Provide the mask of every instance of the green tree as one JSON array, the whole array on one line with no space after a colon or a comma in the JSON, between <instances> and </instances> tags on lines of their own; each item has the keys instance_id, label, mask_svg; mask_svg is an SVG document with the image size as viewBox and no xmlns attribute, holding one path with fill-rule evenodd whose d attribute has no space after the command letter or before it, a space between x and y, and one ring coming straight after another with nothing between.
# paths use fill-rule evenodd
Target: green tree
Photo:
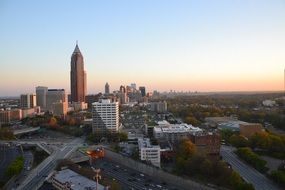
<instances>
[{"instance_id":1,"label":"green tree","mask_svg":"<svg viewBox=\"0 0 285 190\"><path fill-rule=\"evenodd\" d=\"M245 137L241 135L238 135L234 134L236 135L232 135L229 140L230 144L231 144L236 147L247 147L249 143L248 141Z\"/></svg>"},{"instance_id":2,"label":"green tree","mask_svg":"<svg viewBox=\"0 0 285 190\"><path fill-rule=\"evenodd\" d=\"M20 156L16 158L7 168L5 172L7 176L11 177L11 176L19 174L22 171L24 163L24 158L21 156Z\"/></svg>"},{"instance_id":3,"label":"green tree","mask_svg":"<svg viewBox=\"0 0 285 190\"><path fill-rule=\"evenodd\" d=\"M197 126L201 124L201 122L194 117L193 116L189 116L185 118L185 122L194 126Z\"/></svg>"},{"instance_id":4,"label":"green tree","mask_svg":"<svg viewBox=\"0 0 285 190\"><path fill-rule=\"evenodd\" d=\"M272 171L270 175L270 176L275 182L284 187L285 185L285 172L280 170L276 170L278 171Z\"/></svg>"}]
</instances>

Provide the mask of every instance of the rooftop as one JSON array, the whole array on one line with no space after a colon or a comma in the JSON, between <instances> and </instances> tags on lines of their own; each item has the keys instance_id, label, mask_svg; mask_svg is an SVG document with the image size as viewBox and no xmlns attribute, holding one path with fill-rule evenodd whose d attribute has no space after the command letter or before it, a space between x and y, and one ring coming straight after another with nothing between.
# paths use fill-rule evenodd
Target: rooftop
<instances>
[{"instance_id":1,"label":"rooftop","mask_svg":"<svg viewBox=\"0 0 285 190\"><path fill-rule=\"evenodd\" d=\"M139 148L159 148L159 146L157 145L151 145L150 140L149 138L138 138L138 144Z\"/></svg>"},{"instance_id":2,"label":"rooftop","mask_svg":"<svg viewBox=\"0 0 285 190\"><path fill-rule=\"evenodd\" d=\"M165 121L158 122L159 126L154 127L154 129L157 132L172 133L176 133L193 132L200 132L203 130L198 127L195 127L189 124L181 123L183 124L170 124L166 121Z\"/></svg>"},{"instance_id":3,"label":"rooftop","mask_svg":"<svg viewBox=\"0 0 285 190\"><path fill-rule=\"evenodd\" d=\"M54 179L55 179L61 183L63 183L62 184L67 182L69 183L72 190L95 190L96 188L96 182L85 177L69 169L64 169L66 170L62 170L55 174ZM98 184L98 190L104 190L104 186Z\"/></svg>"}]
</instances>

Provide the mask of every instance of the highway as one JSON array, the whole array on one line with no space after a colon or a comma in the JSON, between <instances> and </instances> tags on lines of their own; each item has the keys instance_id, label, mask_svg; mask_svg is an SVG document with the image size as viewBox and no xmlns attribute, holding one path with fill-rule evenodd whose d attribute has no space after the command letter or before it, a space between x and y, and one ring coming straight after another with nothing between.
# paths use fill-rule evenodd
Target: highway
<instances>
[{"instance_id":1,"label":"highway","mask_svg":"<svg viewBox=\"0 0 285 190\"><path fill-rule=\"evenodd\" d=\"M48 175L54 170L56 166L58 161L66 158L80 146L82 146L83 141L84 140L80 138L75 138L72 142L64 144L63 148L59 149L55 151L46 159L34 169L32 170L30 174L17 189L20 190L28 190L37 189L41 186Z\"/></svg>"},{"instance_id":2,"label":"highway","mask_svg":"<svg viewBox=\"0 0 285 190\"><path fill-rule=\"evenodd\" d=\"M224 160L230 164L234 170L240 174L243 178L245 180L250 183L254 186L256 190L279 190L279 189L273 182L263 175L256 170L239 159L237 155L234 153L235 149L234 147L226 146L222 145L221 147L221 151L220 152Z\"/></svg>"},{"instance_id":3,"label":"highway","mask_svg":"<svg viewBox=\"0 0 285 190\"><path fill-rule=\"evenodd\" d=\"M179 188L174 187L174 186L161 181L150 177L146 174L139 173L139 172L133 169L125 167L119 164L111 162L110 160L104 159L100 159L95 161L95 164L91 165L95 168L100 168L101 170L101 175L109 176L110 177L117 180L117 181L123 185L123 190L127 189L140 190L147 190L151 189L160 190L178 190Z\"/></svg>"}]
</instances>

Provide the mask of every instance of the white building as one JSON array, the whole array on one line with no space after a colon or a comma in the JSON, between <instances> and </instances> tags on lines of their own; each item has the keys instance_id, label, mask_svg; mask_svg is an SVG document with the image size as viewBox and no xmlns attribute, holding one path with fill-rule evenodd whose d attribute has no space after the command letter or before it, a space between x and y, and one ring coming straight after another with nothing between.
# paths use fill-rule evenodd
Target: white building
<instances>
[{"instance_id":1,"label":"white building","mask_svg":"<svg viewBox=\"0 0 285 190\"><path fill-rule=\"evenodd\" d=\"M98 188L96 188L97 185L95 181L89 179L69 169L65 169L55 173L51 178L52 185L57 189L60 190L104 190L108 189L98 183Z\"/></svg>"},{"instance_id":2,"label":"white building","mask_svg":"<svg viewBox=\"0 0 285 190\"><path fill-rule=\"evenodd\" d=\"M160 168L160 150L161 152L160 146L156 145L151 145L150 140L149 138L138 138L138 142L139 152L140 160L143 160L148 161L153 165Z\"/></svg>"},{"instance_id":3,"label":"white building","mask_svg":"<svg viewBox=\"0 0 285 190\"><path fill-rule=\"evenodd\" d=\"M276 102L272 100L265 100L262 102L263 106L269 107L273 107L276 106Z\"/></svg>"},{"instance_id":4,"label":"white building","mask_svg":"<svg viewBox=\"0 0 285 190\"><path fill-rule=\"evenodd\" d=\"M184 123L182 124L170 124L166 121L160 121L159 123L158 121L158 126L155 126L153 129L154 137L159 140L162 139L167 140L173 143L181 140L185 138L187 138L188 135L197 133L202 131L202 129Z\"/></svg>"},{"instance_id":5,"label":"white building","mask_svg":"<svg viewBox=\"0 0 285 190\"><path fill-rule=\"evenodd\" d=\"M119 129L119 103L117 102L111 102L111 100L109 99L102 99L97 102L92 103L92 119L93 117L92 129L94 134L97 129L107 129L111 131L112 132L117 132Z\"/></svg>"}]
</instances>

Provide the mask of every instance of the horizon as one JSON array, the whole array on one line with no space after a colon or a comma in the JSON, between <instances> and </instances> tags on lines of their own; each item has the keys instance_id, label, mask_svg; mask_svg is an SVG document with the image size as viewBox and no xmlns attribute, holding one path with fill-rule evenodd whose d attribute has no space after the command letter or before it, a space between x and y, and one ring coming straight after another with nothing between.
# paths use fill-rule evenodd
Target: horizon
<instances>
[{"instance_id":1,"label":"horizon","mask_svg":"<svg viewBox=\"0 0 285 190\"><path fill-rule=\"evenodd\" d=\"M90 1L75 5L69 1L38 2L30 0L25 2L17 1L0 1L0 20L3 28L0 32L0 39L4 45L0 55L1 70L0 91L0 97L15 96L22 94L35 92L35 86L45 86L49 88L64 88L69 95L70 91L70 58L77 41L84 58L84 64L87 75L87 94L96 94L103 91L105 83L109 83L111 92L119 89L120 85L129 85L134 82L138 86L145 86L148 93L154 90L162 92L173 90L177 91L206 92L280 92L284 92L285 44L285 1L214 1L154 1Z\"/></svg>"}]
</instances>

